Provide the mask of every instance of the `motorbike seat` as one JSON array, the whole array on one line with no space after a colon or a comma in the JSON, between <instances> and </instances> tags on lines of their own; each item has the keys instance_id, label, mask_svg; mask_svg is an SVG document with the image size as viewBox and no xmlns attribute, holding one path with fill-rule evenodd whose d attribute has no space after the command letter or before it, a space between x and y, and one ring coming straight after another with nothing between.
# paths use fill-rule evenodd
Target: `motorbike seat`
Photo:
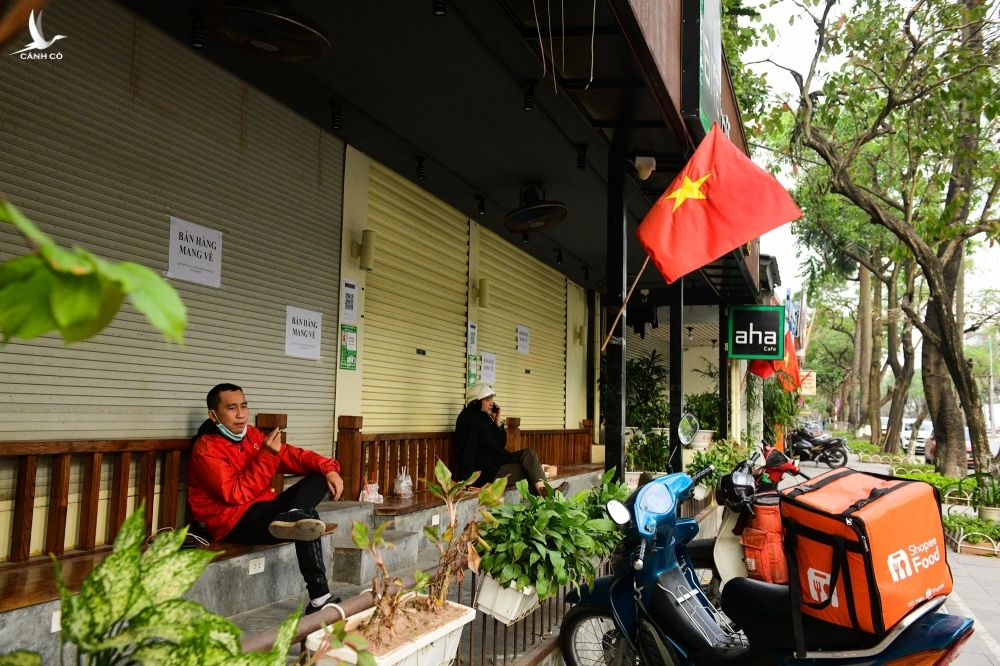
<instances>
[{"instance_id":1,"label":"motorbike seat","mask_svg":"<svg viewBox=\"0 0 1000 666\"><path fill-rule=\"evenodd\" d=\"M751 646L791 651L795 648L793 628L790 588L786 585L781 585L745 578L735 578L727 582L723 590L721 604L723 612L743 630ZM806 649L812 650L857 650L869 648L878 643L878 638L873 635L825 622L803 614L802 618Z\"/></svg>"}]
</instances>

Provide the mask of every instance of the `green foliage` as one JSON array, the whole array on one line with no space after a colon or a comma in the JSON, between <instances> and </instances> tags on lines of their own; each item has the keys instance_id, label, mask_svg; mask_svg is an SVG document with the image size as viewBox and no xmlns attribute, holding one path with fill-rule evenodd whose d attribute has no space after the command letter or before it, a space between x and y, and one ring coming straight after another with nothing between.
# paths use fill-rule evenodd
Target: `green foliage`
<instances>
[{"instance_id":1,"label":"green foliage","mask_svg":"<svg viewBox=\"0 0 1000 666\"><path fill-rule=\"evenodd\" d=\"M662 362L659 354L654 350L647 356L626 361L626 425L635 427L644 432L654 428L669 427L669 404L666 396L669 386L669 372Z\"/></svg>"},{"instance_id":2,"label":"green foliage","mask_svg":"<svg viewBox=\"0 0 1000 666\"><path fill-rule=\"evenodd\" d=\"M972 495L971 504L976 507L984 506L987 507L1000 507L1000 484L995 477L988 473L977 473L968 477L975 485L972 491Z\"/></svg>"},{"instance_id":3,"label":"green foliage","mask_svg":"<svg viewBox=\"0 0 1000 666\"><path fill-rule=\"evenodd\" d=\"M21 650L20 650L0 656L0 666L41 666L41 659L38 654Z\"/></svg>"},{"instance_id":4,"label":"green foliage","mask_svg":"<svg viewBox=\"0 0 1000 666\"><path fill-rule=\"evenodd\" d=\"M898 472L896 476L903 478L927 482L942 491L951 487L961 487L967 490L971 490L971 484L965 483L954 477L946 476L933 471Z\"/></svg>"},{"instance_id":5,"label":"green foliage","mask_svg":"<svg viewBox=\"0 0 1000 666\"><path fill-rule=\"evenodd\" d=\"M335 650L346 647L354 651L356 655L356 666L376 666L375 658L368 649L369 643L364 637L357 633L346 631L346 620L343 619L330 626L324 626L325 633L315 653L321 655L330 650Z\"/></svg>"},{"instance_id":6,"label":"green foliage","mask_svg":"<svg viewBox=\"0 0 1000 666\"><path fill-rule=\"evenodd\" d=\"M0 221L12 224L35 248L35 253L0 263L0 332L3 344L15 338L31 339L56 330L67 344L85 339L97 334L114 318L126 296L136 310L169 340L181 342L186 322L186 309L174 289L147 267L129 262L114 263L100 258L79 247L67 250L58 246L9 202L0 200Z\"/></svg>"},{"instance_id":7,"label":"green foliage","mask_svg":"<svg viewBox=\"0 0 1000 666\"><path fill-rule=\"evenodd\" d=\"M685 410L695 416L698 420L701 429L719 431L719 396L717 391L714 392L708 391L702 393L684 395L684 405Z\"/></svg>"},{"instance_id":8,"label":"green foliage","mask_svg":"<svg viewBox=\"0 0 1000 666\"><path fill-rule=\"evenodd\" d=\"M634 434L627 443L625 454L625 466L627 471L650 471L655 472L667 470L669 466L670 448L669 435L665 432L655 432L652 431Z\"/></svg>"},{"instance_id":9,"label":"green foliage","mask_svg":"<svg viewBox=\"0 0 1000 666\"><path fill-rule=\"evenodd\" d=\"M797 400L798 393L789 393L785 391L775 375L763 382L763 411L764 429L763 438L765 442L776 443L776 426L780 425L784 427L786 432L796 423L798 410Z\"/></svg>"},{"instance_id":10,"label":"green foliage","mask_svg":"<svg viewBox=\"0 0 1000 666\"><path fill-rule=\"evenodd\" d=\"M284 666L301 610L296 611L283 622L270 652L243 654L240 642L241 630L225 618L212 614L197 603L180 598L198 578L216 553L202 550L180 550L188 529L161 533L146 551L142 552L145 534L144 505L123 523L114 545L113 552L86 577L77 596L72 595L63 583L60 562L53 557L56 579L61 599L61 646L75 646L77 663L90 666L124 664L218 665L241 664L249 666ZM0 660L4 664L27 664L31 661L9 661L11 654ZM19 660L30 659L30 653L15 653Z\"/></svg>"},{"instance_id":11,"label":"green foliage","mask_svg":"<svg viewBox=\"0 0 1000 666\"><path fill-rule=\"evenodd\" d=\"M541 497L530 495L527 481L521 480L517 485L522 498L521 503L501 505L493 514L495 521L482 527L482 538L491 545L482 557L481 571L490 575L502 585L513 582L518 590L533 584L541 601L556 594L562 585L570 585L578 590L581 582L591 583L596 573L595 559L608 548L600 542L608 538L617 528L608 518L590 518L584 505L557 492Z\"/></svg>"},{"instance_id":12,"label":"green foliage","mask_svg":"<svg viewBox=\"0 0 1000 666\"><path fill-rule=\"evenodd\" d=\"M881 453L881 447L866 440L859 440L848 437L847 440L847 446L850 451L857 454L872 455L877 455Z\"/></svg>"},{"instance_id":13,"label":"green foliage","mask_svg":"<svg viewBox=\"0 0 1000 666\"><path fill-rule=\"evenodd\" d=\"M950 532L965 531L964 541L973 544L984 542L986 536L996 541L1000 541L1000 523L990 520L984 520L976 516L952 514L943 516L944 528Z\"/></svg>"},{"instance_id":14,"label":"green foliage","mask_svg":"<svg viewBox=\"0 0 1000 666\"><path fill-rule=\"evenodd\" d=\"M583 509L590 519L610 519L606 509L608 502L614 500L623 501L629 496L629 489L627 484L612 480L617 470L613 468L605 472L599 485L587 490L582 491L573 497L573 501L582 503ZM623 533L619 530L613 530L607 534L605 538L595 540L595 554L601 558L608 557L623 537Z\"/></svg>"},{"instance_id":15,"label":"green foliage","mask_svg":"<svg viewBox=\"0 0 1000 666\"><path fill-rule=\"evenodd\" d=\"M731 439L714 442L709 449L695 452L691 462L687 467L685 471L691 474L712 465L714 469L712 473L702 479L701 484L713 489L721 477L732 472L734 468L748 457L749 449Z\"/></svg>"}]
</instances>

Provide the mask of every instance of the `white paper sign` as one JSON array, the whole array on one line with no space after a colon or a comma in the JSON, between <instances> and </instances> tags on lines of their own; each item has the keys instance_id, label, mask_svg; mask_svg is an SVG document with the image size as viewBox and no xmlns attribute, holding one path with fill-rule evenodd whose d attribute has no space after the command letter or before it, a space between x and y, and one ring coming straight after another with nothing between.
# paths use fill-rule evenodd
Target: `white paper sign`
<instances>
[{"instance_id":1,"label":"white paper sign","mask_svg":"<svg viewBox=\"0 0 1000 666\"><path fill-rule=\"evenodd\" d=\"M357 298L358 290L356 281L349 279L344 279L342 286L341 306L340 319L341 323L355 324L357 321Z\"/></svg>"},{"instance_id":2,"label":"white paper sign","mask_svg":"<svg viewBox=\"0 0 1000 666\"><path fill-rule=\"evenodd\" d=\"M494 353L482 352L481 357L482 363L481 368L480 381L484 383L491 384L495 383L496 379L496 356Z\"/></svg>"},{"instance_id":3,"label":"white paper sign","mask_svg":"<svg viewBox=\"0 0 1000 666\"><path fill-rule=\"evenodd\" d=\"M208 228L171 216L170 221L170 232L167 276L217 288L221 286L222 232Z\"/></svg>"},{"instance_id":4,"label":"white paper sign","mask_svg":"<svg viewBox=\"0 0 1000 666\"><path fill-rule=\"evenodd\" d=\"M529 349L530 335L528 327L521 325L517 325L517 341L516 352L523 354L529 354Z\"/></svg>"},{"instance_id":5,"label":"white paper sign","mask_svg":"<svg viewBox=\"0 0 1000 666\"><path fill-rule=\"evenodd\" d=\"M467 355L474 355L477 350L477 324L472 322L468 322L467 349Z\"/></svg>"},{"instance_id":6,"label":"white paper sign","mask_svg":"<svg viewBox=\"0 0 1000 666\"><path fill-rule=\"evenodd\" d=\"M322 334L322 313L311 311L290 306L286 306L286 328L285 355L302 358L313 359L319 359Z\"/></svg>"}]
</instances>

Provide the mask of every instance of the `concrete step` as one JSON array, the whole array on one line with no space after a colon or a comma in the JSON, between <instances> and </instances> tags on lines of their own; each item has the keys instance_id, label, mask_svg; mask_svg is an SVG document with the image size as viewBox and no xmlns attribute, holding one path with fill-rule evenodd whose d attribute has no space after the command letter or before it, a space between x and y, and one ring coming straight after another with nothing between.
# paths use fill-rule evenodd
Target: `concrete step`
<instances>
[{"instance_id":1,"label":"concrete step","mask_svg":"<svg viewBox=\"0 0 1000 666\"><path fill-rule=\"evenodd\" d=\"M318 504L317 509L321 519L329 523L339 524L339 530L343 533L350 533L352 522L356 520L372 526L373 522L372 513L374 505L368 502L350 501L328 501Z\"/></svg>"},{"instance_id":2,"label":"concrete step","mask_svg":"<svg viewBox=\"0 0 1000 666\"><path fill-rule=\"evenodd\" d=\"M336 535L333 541L334 550L331 564L327 567L330 580L355 585L365 585L372 579L376 568L374 557L366 550L359 549L353 542L349 530ZM383 550L382 557L390 572L398 569L412 571L418 552L418 536L415 532L403 530L387 529L383 534L383 538L395 546Z\"/></svg>"}]
</instances>

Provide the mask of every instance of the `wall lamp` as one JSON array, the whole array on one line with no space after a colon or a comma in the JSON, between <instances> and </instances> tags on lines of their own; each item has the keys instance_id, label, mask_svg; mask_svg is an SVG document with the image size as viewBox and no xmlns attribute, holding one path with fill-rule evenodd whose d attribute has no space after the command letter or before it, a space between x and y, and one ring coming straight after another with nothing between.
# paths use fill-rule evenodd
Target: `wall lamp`
<instances>
[{"instance_id":1,"label":"wall lamp","mask_svg":"<svg viewBox=\"0 0 1000 666\"><path fill-rule=\"evenodd\" d=\"M375 250L377 235L374 230L364 230L362 233L362 241L360 244L356 242L352 242L351 249L351 257L359 259L359 268L366 271L370 271L374 269L375 263Z\"/></svg>"},{"instance_id":2,"label":"wall lamp","mask_svg":"<svg viewBox=\"0 0 1000 666\"><path fill-rule=\"evenodd\" d=\"M693 332L693 326L686 326L687 334L687 340L691 341L694 339Z\"/></svg>"},{"instance_id":3,"label":"wall lamp","mask_svg":"<svg viewBox=\"0 0 1000 666\"><path fill-rule=\"evenodd\" d=\"M634 165L636 169L639 179L644 181L650 178L650 177L656 168L656 161L655 157L643 156L637 156L634 161Z\"/></svg>"},{"instance_id":4,"label":"wall lamp","mask_svg":"<svg viewBox=\"0 0 1000 666\"><path fill-rule=\"evenodd\" d=\"M582 345L584 340L585 326L581 324L575 327L573 331L573 338L577 345Z\"/></svg>"},{"instance_id":5,"label":"wall lamp","mask_svg":"<svg viewBox=\"0 0 1000 666\"><path fill-rule=\"evenodd\" d=\"M491 284L488 278L480 278L472 288L472 298L478 302L480 308L489 308L491 303Z\"/></svg>"}]
</instances>

